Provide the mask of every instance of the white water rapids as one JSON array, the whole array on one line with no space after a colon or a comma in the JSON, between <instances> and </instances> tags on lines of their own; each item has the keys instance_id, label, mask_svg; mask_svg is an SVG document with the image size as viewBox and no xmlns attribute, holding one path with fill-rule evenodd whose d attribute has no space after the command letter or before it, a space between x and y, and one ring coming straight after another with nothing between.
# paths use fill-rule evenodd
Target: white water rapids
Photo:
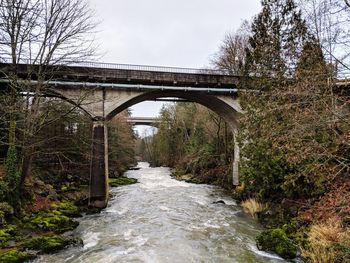
<instances>
[{"instance_id":1,"label":"white water rapids","mask_svg":"<svg viewBox=\"0 0 350 263\"><path fill-rule=\"evenodd\" d=\"M231 197L218 187L185 183L171 178L169 168L149 168L147 163L139 163L140 170L127 171L126 176L138 179L139 183L111 189L113 196L106 209L99 214L87 215L80 219L80 226L73 232L84 240L84 246L70 248L55 254L41 256L34 262L57 263L63 262L76 263L148 262L153 263L241 262L245 263L254 262L286 262L277 256L259 251L255 244L255 237L261 230L258 224L244 214L241 209ZM222 199L226 204L214 203Z\"/></svg>"}]
</instances>

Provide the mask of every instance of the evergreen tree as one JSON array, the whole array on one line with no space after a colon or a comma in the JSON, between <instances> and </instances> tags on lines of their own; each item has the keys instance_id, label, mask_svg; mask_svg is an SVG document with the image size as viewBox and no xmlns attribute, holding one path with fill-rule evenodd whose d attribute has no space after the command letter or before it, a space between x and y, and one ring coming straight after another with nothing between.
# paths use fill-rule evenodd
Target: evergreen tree
<instances>
[{"instance_id":1,"label":"evergreen tree","mask_svg":"<svg viewBox=\"0 0 350 263\"><path fill-rule=\"evenodd\" d=\"M297 64L295 75L298 81L312 80L313 82L317 80L322 81L326 80L330 73L327 66L319 41L314 37L310 37L304 44L299 60Z\"/></svg>"},{"instance_id":2,"label":"evergreen tree","mask_svg":"<svg viewBox=\"0 0 350 263\"><path fill-rule=\"evenodd\" d=\"M262 0L262 10L255 18L252 25L252 35L249 40L250 47L247 50L247 54L246 73L255 76L269 78L276 78L280 80L287 76L291 76L295 67L303 45L303 41L306 35L306 28L305 23L301 17L301 14L293 0ZM264 87L267 83L262 83ZM254 87L257 88L255 82Z\"/></svg>"}]
</instances>

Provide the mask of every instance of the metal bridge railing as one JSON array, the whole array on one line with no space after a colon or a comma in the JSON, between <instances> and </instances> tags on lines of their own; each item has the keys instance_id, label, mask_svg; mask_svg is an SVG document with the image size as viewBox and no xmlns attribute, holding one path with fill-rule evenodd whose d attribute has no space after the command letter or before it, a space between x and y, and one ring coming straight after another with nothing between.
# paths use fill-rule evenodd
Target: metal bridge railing
<instances>
[{"instance_id":1,"label":"metal bridge railing","mask_svg":"<svg viewBox=\"0 0 350 263\"><path fill-rule=\"evenodd\" d=\"M160 66L141 65L125 64L108 63L102 62L92 62L86 61L88 62L68 63L69 66L78 66L95 68L112 69L128 70L145 71L161 72L176 73L198 74L219 75L229 75L223 71L219 70L207 69L185 68L176 67Z\"/></svg>"},{"instance_id":2,"label":"metal bridge railing","mask_svg":"<svg viewBox=\"0 0 350 263\"><path fill-rule=\"evenodd\" d=\"M144 71L159 72L176 73L195 74L214 75L235 76L231 72L224 70L207 69L203 68L202 69L177 67L161 66L141 65L131 64L109 63L104 62L82 61L63 61L62 63L53 65L59 66L60 65L76 67L82 67L93 68L106 69L127 70ZM350 80L350 74L349 70L339 70L335 76L338 80ZM0 58L0 63L12 63L12 60L9 58ZM34 64L28 59L22 59L19 64ZM251 75L256 77L256 75Z\"/></svg>"},{"instance_id":3,"label":"metal bridge railing","mask_svg":"<svg viewBox=\"0 0 350 263\"><path fill-rule=\"evenodd\" d=\"M63 65L75 67L83 67L94 68L124 70L147 71L158 72L179 73L196 74L219 75L231 75L226 72L221 70L209 69L183 68L179 67L159 66L143 65L125 64L111 63L101 62L83 61L79 62L75 61L66 61L61 64L56 65ZM5 63L10 63L12 62L10 58L0 58L0 62ZM19 64L32 64L30 60L24 59Z\"/></svg>"}]
</instances>

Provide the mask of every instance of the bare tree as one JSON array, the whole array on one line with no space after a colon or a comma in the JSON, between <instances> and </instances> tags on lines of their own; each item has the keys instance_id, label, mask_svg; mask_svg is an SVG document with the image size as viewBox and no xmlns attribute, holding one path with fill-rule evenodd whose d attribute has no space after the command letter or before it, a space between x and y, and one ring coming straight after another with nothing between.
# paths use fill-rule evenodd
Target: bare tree
<instances>
[{"instance_id":1,"label":"bare tree","mask_svg":"<svg viewBox=\"0 0 350 263\"><path fill-rule=\"evenodd\" d=\"M90 56L94 50L91 34L96 26L93 22L93 13L86 1L72 0L1 0L0 13L1 25L0 23L1 56L6 59L12 58L12 63L31 63L41 65L63 64L69 62L80 61Z\"/></svg>"},{"instance_id":2,"label":"bare tree","mask_svg":"<svg viewBox=\"0 0 350 263\"><path fill-rule=\"evenodd\" d=\"M219 48L219 50L212 60L214 67L230 74L241 75L242 73L243 67L245 63L246 55L246 50L248 43L250 32L250 25L248 21L244 21L238 30L234 32L227 34L224 39L223 42Z\"/></svg>"},{"instance_id":3,"label":"bare tree","mask_svg":"<svg viewBox=\"0 0 350 263\"><path fill-rule=\"evenodd\" d=\"M25 94L31 94L30 105L26 110L21 132L23 139L21 143L22 154L21 185L29 174L34 148L39 146L34 142L35 135L40 128L40 118L43 113L40 106L44 99L40 95L45 88L45 80L50 78L53 69L47 65L65 64L83 60L93 55L94 51L92 35L95 25L93 21L93 13L86 1L76 0L2 0L0 7L0 24L1 58L12 64L11 71L11 93L14 101L20 101L13 110L23 113L23 102L18 96L20 91ZM23 63L34 65L30 68L37 76L38 82L34 89L29 85L24 85L18 82L17 65ZM14 137L15 130L14 125L10 125L10 134ZM19 120L12 115L10 123ZM28 72L29 79L32 72Z\"/></svg>"},{"instance_id":4,"label":"bare tree","mask_svg":"<svg viewBox=\"0 0 350 263\"><path fill-rule=\"evenodd\" d=\"M309 30L317 39L321 44L322 49L325 55L327 62L333 64L339 77L345 72L350 70L350 47L349 43L350 41L348 31L350 22L349 1L347 0L308 0L306 1L299 1L299 5L302 6L303 14L307 21Z\"/></svg>"}]
</instances>

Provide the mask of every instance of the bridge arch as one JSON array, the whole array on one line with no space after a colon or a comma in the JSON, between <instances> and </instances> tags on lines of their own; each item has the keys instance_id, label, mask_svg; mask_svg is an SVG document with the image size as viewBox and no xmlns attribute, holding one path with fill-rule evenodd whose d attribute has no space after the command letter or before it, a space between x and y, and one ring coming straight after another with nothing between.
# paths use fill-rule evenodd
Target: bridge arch
<instances>
[{"instance_id":1,"label":"bridge arch","mask_svg":"<svg viewBox=\"0 0 350 263\"><path fill-rule=\"evenodd\" d=\"M233 184L238 186L239 182L238 168L239 164L239 149L236 138L239 126L238 121L238 115L242 113L238 98L236 96L218 95L209 93L188 91L181 91L177 90L173 91L165 90L156 90L158 91L140 92L134 92L126 91L128 92L117 91L118 95L113 101L113 95L110 94L111 98L110 99L106 93L106 100L111 99L111 102L115 101L106 107L105 113L106 115L105 120L107 121L111 119L120 112L138 103L145 101L155 100L161 98L171 97L184 99L190 102L194 102L202 105L210 109L224 119L224 120L229 126L234 137L234 148L232 170Z\"/></svg>"},{"instance_id":2,"label":"bridge arch","mask_svg":"<svg viewBox=\"0 0 350 263\"><path fill-rule=\"evenodd\" d=\"M96 207L104 207L107 203L108 193L107 195L108 185L108 148L107 127L106 123L119 113L128 108L144 101L149 101L169 97L178 98L203 105L223 118L230 128L235 138L239 127L238 122L238 115L242 112L236 95L232 95L216 93L180 90L172 90L166 89L162 90L162 85L155 90L148 91L142 90L133 90L114 88L96 88L87 92L81 89L75 89L55 88L56 92L67 100L77 105L90 115L93 121L93 127L92 136L93 140L90 179L90 205ZM235 139L235 144L233 156L232 171L233 184L238 186L239 182L238 172L239 160L239 148Z\"/></svg>"},{"instance_id":3,"label":"bridge arch","mask_svg":"<svg viewBox=\"0 0 350 263\"><path fill-rule=\"evenodd\" d=\"M194 102L202 105L208 108L223 118L230 127L232 132L236 135L238 128L238 114L242 112L237 99L238 98L225 96L206 94L208 93L202 93L187 91L188 92L180 91L151 91L153 92L133 93L127 92L128 94L125 98L121 99L122 96L118 96L119 99L112 103L111 107L108 107L105 112L106 114L105 118L107 121L111 119L116 115L122 111L136 104L146 101L155 100L161 98L171 97L184 99L190 102Z\"/></svg>"}]
</instances>

